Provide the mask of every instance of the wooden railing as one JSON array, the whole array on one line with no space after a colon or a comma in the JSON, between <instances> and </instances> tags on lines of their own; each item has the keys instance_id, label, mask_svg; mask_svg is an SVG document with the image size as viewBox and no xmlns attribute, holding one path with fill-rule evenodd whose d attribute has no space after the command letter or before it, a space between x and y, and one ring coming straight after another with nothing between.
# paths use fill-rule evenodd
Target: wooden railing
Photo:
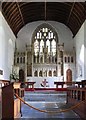
<instances>
[{"instance_id":1,"label":"wooden railing","mask_svg":"<svg viewBox=\"0 0 86 120\"><path fill-rule=\"evenodd\" d=\"M65 85L70 86L68 85L72 86L76 86L80 88L81 87L85 87L86 85L86 80L82 80L81 82L76 81L70 82L54 82L54 83L56 86L57 89L60 85L62 89L64 86Z\"/></svg>"},{"instance_id":2,"label":"wooden railing","mask_svg":"<svg viewBox=\"0 0 86 120\"><path fill-rule=\"evenodd\" d=\"M35 90L34 89L34 84L37 82L23 82L22 81L21 86L27 89Z\"/></svg>"},{"instance_id":3,"label":"wooden railing","mask_svg":"<svg viewBox=\"0 0 86 120\"><path fill-rule=\"evenodd\" d=\"M72 105L76 105L78 103L82 101L85 101L81 104L79 105L81 106L79 106L75 109L74 110L80 117L84 119L85 117L86 119L86 88L84 87L85 88L81 88L77 87L79 88L68 88L67 93L67 103Z\"/></svg>"}]
</instances>

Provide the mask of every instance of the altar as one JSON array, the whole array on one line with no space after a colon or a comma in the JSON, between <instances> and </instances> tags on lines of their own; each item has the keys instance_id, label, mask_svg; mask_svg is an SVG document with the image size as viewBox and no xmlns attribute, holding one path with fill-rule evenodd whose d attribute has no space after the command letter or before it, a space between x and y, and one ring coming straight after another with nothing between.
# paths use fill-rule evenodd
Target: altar
<instances>
[{"instance_id":1,"label":"altar","mask_svg":"<svg viewBox=\"0 0 86 120\"><path fill-rule=\"evenodd\" d=\"M56 88L56 84L55 86L54 82L64 82L63 77L64 76L60 76L58 77L30 77L28 78L27 76L27 82L35 82L34 87L35 88L43 88L43 86L41 85L44 79L45 81L45 78L47 83L46 84L46 88Z\"/></svg>"}]
</instances>

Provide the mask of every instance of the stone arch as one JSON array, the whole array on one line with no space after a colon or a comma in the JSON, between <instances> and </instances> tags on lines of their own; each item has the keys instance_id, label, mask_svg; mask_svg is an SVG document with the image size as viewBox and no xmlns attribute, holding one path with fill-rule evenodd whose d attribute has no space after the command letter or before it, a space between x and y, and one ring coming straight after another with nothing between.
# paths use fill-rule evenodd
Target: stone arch
<instances>
[{"instance_id":1,"label":"stone arch","mask_svg":"<svg viewBox=\"0 0 86 120\"><path fill-rule=\"evenodd\" d=\"M58 36L56 31L55 28L53 28L50 24L46 23L42 23L41 25L37 26L37 27L34 31L32 35L32 46L34 42L34 38L36 34L39 30L39 29L43 29L41 28L46 27L52 30L55 35L57 43L58 43Z\"/></svg>"}]
</instances>

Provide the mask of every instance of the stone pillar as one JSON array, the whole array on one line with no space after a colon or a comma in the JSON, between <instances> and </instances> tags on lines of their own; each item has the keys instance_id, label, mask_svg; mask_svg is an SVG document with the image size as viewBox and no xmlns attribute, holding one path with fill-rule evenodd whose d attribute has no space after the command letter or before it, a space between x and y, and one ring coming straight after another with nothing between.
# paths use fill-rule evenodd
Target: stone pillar
<instances>
[{"instance_id":1,"label":"stone pillar","mask_svg":"<svg viewBox=\"0 0 86 120\"><path fill-rule=\"evenodd\" d=\"M58 61L58 76L62 76L63 74L63 50L64 44L60 45L58 45L58 51L57 55Z\"/></svg>"},{"instance_id":2,"label":"stone pillar","mask_svg":"<svg viewBox=\"0 0 86 120\"><path fill-rule=\"evenodd\" d=\"M25 56L25 83L27 81L26 76L27 78L27 66L28 68L27 61L27 51L26 49Z\"/></svg>"},{"instance_id":3,"label":"stone pillar","mask_svg":"<svg viewBox=\"0 0 86 120\"><path fill-rule=\"evenodd\" d=\"M37 56L35 56L35 63L37 63Z\"/></svg>"}]
</instances>

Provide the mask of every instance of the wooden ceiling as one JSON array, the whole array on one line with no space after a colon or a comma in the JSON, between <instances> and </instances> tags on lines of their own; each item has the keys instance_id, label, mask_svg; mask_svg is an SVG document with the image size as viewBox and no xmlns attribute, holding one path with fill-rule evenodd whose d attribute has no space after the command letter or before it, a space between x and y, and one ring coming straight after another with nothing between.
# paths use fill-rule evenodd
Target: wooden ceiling
<instances>
[{"instance_id":1,"label":"wooden ceiling","mask_svg":"<svg viewBox=\"0 0 86 120\"><path fill-rule=\"evenodd\" d=\"M61 22L62 23L69 27L73 34L74 37L78 31L85 20L86 18L85 14L86 12L85 6L86 4L85 2L3 2L2 5L2 12L5 18L13 31L16 36L20 29L28 23L35 21L43 20L47 21L48 20Z\"/></svg>"}]
</instances>

